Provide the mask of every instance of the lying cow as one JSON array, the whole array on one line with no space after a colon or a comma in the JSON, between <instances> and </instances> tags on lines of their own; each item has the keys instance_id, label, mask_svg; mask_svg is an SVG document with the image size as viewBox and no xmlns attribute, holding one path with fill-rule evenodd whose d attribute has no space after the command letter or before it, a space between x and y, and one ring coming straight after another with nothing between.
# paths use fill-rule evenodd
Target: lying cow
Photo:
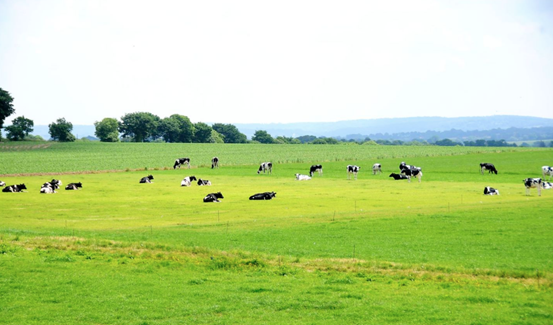
<instances>
[{"instance_id":1,"label":"lying cow","mask_svg":"<svg viewBox=\"0 0 553 325\"><path fill-rule=\"evenodd\" d=\"M140 182L138 183L154 183L151 181L155 178L151 175L148 175L148 176L141 178Z\"/></svg>"},{"instance_id":2,"label":"lying cow","mask_svg":"<svg viewBox=\"0 0 553 325\"><path fill-rule=\"evenodd\" d=\"M211 166L212 169L216 168L220 168L219 167L218 163L219 161L218 157L213 157L211 161L212 165Z\"/></svg>"},{"instance_id":3,"label":"lying cow","mask_svg":"<svg viewBox=\"0 0 553 325\"><path fill-rule=\"evenodd\" d=\"M82 183L80 182L76 183L69 183L65 188L65 190L79 190L77 189L82 188Z\"/></svg>"},{"instance_id":4,"label":"lying cow","mask_svg":"<svg viewBox=\"0 0 553 325\"><path fill-rule=\"evenodd\" d=\"M553 187L553 183L549 182L542 182L542 188L546 190L551 189Z\"/></svg>"},{"instance_id":5,"label":"lying cow","mask_svg":"<svg viewBox=\"0 0 553 325\"><path fill-rule=\"evenodd\" d=\"M16 185L13 185L7 186L1 190L3 191L1 192L9 192L13 193L17 192L21 192L26 189L27 189L25 185L26 184L20 184Z\"/></svg>"},{"instance_id":6,"label":"lying cow","mask_svg":"<svg viewBox=\"0 0 553 325\"><path fill-rule=\"evenodd\" d=\"M357 175L359 171L360 167L355 165L347 165L348 180L349 178L350 180L350 175L354 174L353 175L355 180L357 179Z\"/></svg>"},{"instance_id":7,"label":"lying cow","mask_svg":"<svg viewBox=\"0 0 553 325\"><path fill-rule=\"evenodd\" d=\"M181 186L191 186L191 182L197 180L195 176L186 176L181 182Z\"/></svg>"},{"instance_id":8,"label":"lying cow","mask_svg":"<svg viewBox=\"0 0 553 325\"><path fill-rule=\"evenodd\" d=\"M48 194L57 193L56 190L60 187L56 184L58 183L46 182L41 186L40 193L43 194Z\"/></svg>"},{"instance_id":9,"label":"lying cow","mask_svg":"<svg viewBox=\"0 0 553 325\"><path fill-rule=\"evenodd\" d=\"M210 186L211 184L212 183L208 180L204 180L200 178L199 180L198 178L197 185L200 186Z\"/></svg>"},{"instance_id":10,"label":"lying cow","mask_svg":"<svg viewBox=\"0 0 553 325\"><path fill-rule=\"evenodd\" d=\"M175 161L173 168L176 169L178 167L180 170L180 166L184 164L188 165L188 168L190 168L190 158L177 158Z\"/></svg>"},{"instance_id":11,"label":"lying cow","mask_svg":"<svg viewBox=\"0 0 553 325\"><path fill-rule=\"evenodd\" d=\"M208 194L203 198L203 202L205 203L214 202L221 202L218 200L224 198L221 192L216 192L218 193L212 193Z\"/></svg>"},{"instance_id":12,"label":"lying cow","mask_svg":"<svg viewBox=\"0 0 553 325\"><path fill-rule=\"evenodd\" d=\"M276 197L276 192L264 192L262 193L258 193L253 195L249 197L249 200L270 200L275 197Z\"/></svg>"},{"instance_id":13,"label":"lying cow","mask_svg":"<svg viewBox=\"0 0 553 325\"><path fill-rule=\"evenodd\" d=\"M312 178L314 174L316 172L320 173L318 174L320 175L324 174L323 173L322 165L318 164L319 165L311 165L309 174Z\"/></svg>"},{"instance_id":14,"label":"lying cow","mask_svg":"<svg viewBox=\"0 0 553 325\"><path fill-rule=\"evenodd\" d=\"M264 162L262 163L261 163L259 168L257 172L259 174L262 170L264 174L267 170L269 172L267 173L272 173L272 163L270 162Z\"/></svg>"},{"instance_id":15,"label":"lying cow","mask_svg":"<svg viewBox=\"0 0 553 325\"><path fill-rule=\"evenodd\" d=\"M484 190L484 195L500 195L499 190L496 189L491 187L485 187Z\"/></svg>"},{"instance_id":16,"label":"lying cow","mask_svg":"<svg viewBox=\"0 0 553 325\"><path fill-rule=\"evenodd\" d=\"M553 175L553 167L549 166L543 166L542 169L542 175L545 181L545 177L548 176L550 181Z\"/></svg>"},{"instance_id":17,"label":"lying cow","mask_svg":"<svg viewBox=\"0 0 553 325\"><path fill-rule=\"evenodd\" d=\"M296 180L301 181L307 180L311 180L311 177L310 176L297 173L296 175L295 173Z\"/></svg>"},{"instance_id":18,"label":"lying cow","mask_svg":"<svg viewBox=\"0 0 553 325\"><path fill-rule=\"evenodd\" d=\"M484 174L484 170L485 172L487 170L489 174L490 173L498 174L498 173L494 165L490 163L480 163L480 168L481 174Z\"/></svg>"},{"instance_id":19,"label":"lying cow","mask_svg":"<svg viewBox=\"0 0 553 325\"><path fill-rule=\"evenodd\" d=\"M376 175L378 173L382 173L381 166L381 164L377 163L375 163L372 168L373 172L373 175Z\"/></svg>"},{"instance_id":20,"label":"lying cow","mask_svg":"<svg viewBox=\"0 0 553 325\"><path fill-rule=\"evenodd\" d=\"M389 176L389 177L393 177L395 181L396 180L406 180L404 179L410 180L410 177L405 175L393 173L392 172Z\"/></svg>"},{"instance_id":21,"label":"lying cow","mask_svg":"<svg viewBox=\"0 0 553 325\"><path fill-rule=\"evenodd\" d=\"M527 178L523 180L523 181L526 188L526 195L529 195L530 189L533 188L537 188L538 192L538 196L541 196L542 180L541 178Z\"/></svg>"},{"instance_id":22,"label":"lying cow","mask_svg":"<svg viewBox=\"0 0 553 325\"><path fill-rule=\"evenodd\" d=\"M420 184L423 174L420 168L412 165L410 169L405 168L401 170L401 174L402 174L408 177L410 183L411 178L414 177L418 178Z\"/></svg>"},{"instance_id":23,"label":"lying cow","mask_svg":"<svg viewBox=\"0 0 553 325\"><path fill-rule=\"evenodd\" d=\"M0 187L2 187L6 185L6 183L2 181L0 181Z\"/></svg>"}]
</instances>

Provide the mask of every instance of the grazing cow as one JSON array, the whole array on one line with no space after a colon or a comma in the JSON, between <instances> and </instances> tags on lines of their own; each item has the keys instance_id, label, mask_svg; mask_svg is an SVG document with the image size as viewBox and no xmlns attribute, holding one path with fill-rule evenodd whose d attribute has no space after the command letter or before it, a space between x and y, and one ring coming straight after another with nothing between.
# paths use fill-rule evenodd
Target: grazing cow
<instances>
[{"instance_id":1,"label":"grazing cow","mask_svg":"<svg viewBox=\"0 0 553 325\"><path fill-rule=\"evenodd\" d=\"M220 168L219 167L218 163L219 161L218 157L213 157L211 161L212 165L211 167L212 169L216 168Z\"/></svg>"},{"instance_id":2,"label":"grazing cow","mask_svg":"<svg viewBox=\"0 0 553 325\"><path fill-rule=\"evenodd\" d=\"M1 192L9 192L13 193L18 192L22 192L22 190L27 189L25 185L26 184L20 184L16 185L13 185L7 186L1 190L3 191Z\"/></svg>"},{"instance_id":3,"label":"grazing cow","mask_svg":"<svg viewBox=\"0 0 553 325\"><path fill-rule=\"evenodd\" d=\"M65 190L79 190L77 189L82 188L82 183L80 182L76 183L69 183L65 188Z\"/></svg>"},{"instance_id":4,"label":"grazing cow","mask_svg":"<svg viewBox=\"0 0 553 325\"><path fill-rule=\"evenodd\" d=\"M295 174L296 180L300 181L307 180L311 180L311 177L307 175L297 174L299 173Z\"/></svg>"},{"instance_id":5,"label":"grazing cow","mask_svg":"<svg viewBox=\"0 0 553 325\"><path fill-rule=\"evenodd\" d=\"M498 174L498 173L494 165L490 163L480 163L481 173L482 174L484 174L484 171L488 170L488 173L493 173Z\"/></svg>"},{"instance_id":6,"label":"grazing cow","mask_svg":"<svg viewBox=\"0 0 553 325\"><path fill-rule=\"evenodd\" d=\"M389 176L389 177L393 177L395 181L396 180L402 180L406 179L410 180L410 177L405 175L393 173L392 172Z\"/></svg>"},{"instance_id":7,"label":"grazing cow","mask_svg":"<svg viewBox=\"0 0 553 325\"><path fill-rule=\"evenodd\" d=\"M148 175L148 176L141 178L140 182L138 183L154 183L151 181L155 178L151 175Z\"/></svg>"},{"instance_id":8,"label":"grazing cow","mask_svg":"<svg viewBox=\"0 0 553 325\"><path fill-rule=\"evenodd\" d=\"M542 182L542 188L546 190L553 188L553 183L549 182Z\"/></svg>"},{"instance_id":9,"label":"grazing cow","mask_svg":"<svg viewBox=\"0 0 553 325\"><path fill-rule=\"evenodd\" d=\"M484 190L484 195L500 195L499 190L496 189L491 187L485 187Z\"/></svg>"},{"instance_id":10,"label":"grazing cow","mask_svg":"<svg viewBox=\"0 0 553 325\"><path fill-rule=\"evenodd\" d=\"M181 186L191 186L191 182L197 180L195 176L187 176L189 177L185 177L181 182Z\"/></svg>"},{"instance_id":11,"label":"grazing cow","mask_svg":"<svg viewBox=\"0 0 553 325\"><path fill-rule=\"evenodd\" d=\"M211 184L212 183L208 180L204 180L200 178L197 182L198 186L210 186Z\"/></svg>"},{"instance_id":12,"label":"grazing cow","mask_svg":"<svg viewBox=\"0 0 553 325\"><path fill-rule=\"evenodd\" d=\"M382 173L381 166L381 164L377 163L375 163L372 168L373 170L373 175L376 175L378 173Z\"/></svg>"},{"instance_id":13,"label":"grazing cow","mask_svg":"<svg viewBox=\"0 0 553 325\"><path fill-rule=\"evenodd\" d=\"M409 166L411 167L410 169L406 168L405 168L401 170L401 174L408 176L409 181L410 183L411 177L415 177L418 178L420 184L423 174L420 168L415 166Z\"/></svg>"},{"instance_id":14,"label":"grazing cow","mask_svg":"<svg viewBox=\"0 0 553 325\"><path fill-rule=\"evenodd\" d=\"M2 181L0 181L0 187L2 187L6 185L6 183Z\"/></svg>"},{"instance_id":15,"label":"grazing cow","mask_svg":"<svg viewBox=\"0 0 553 325\"><path fill-rule=\"evenodd\" d=\"M261 163L259 168L257 172L259 174L262 170L264 174L267 170L270 173L272 173L272 163L270 162L265 162Z\"/></svg>"},{"instance_id":16,"label":"grazing cow","mask_svg":"<svg viewBox=\"0 0 553 325\"><path fill-rule=\"evenodd\" d=\"M530 188L537 188L538 192L538 196L541 196L542 180L541 178L527 178L523 180L523 181L526 188L526 195L529 195L529 192Z\"/></svg>"},{"instance_id":17,"label":"grazing cow","mask_svg":"<svg viewBox=\"0 0 553 325\"><path fill-rule=\"evenodd\" d=\"M276 197L276 192L264 192L262 193L258 193L253 195L249 197L249 200L270 200L275 197Z\"/></svg>"},{"instance_id":18,"label":"grazing cow","mask_svg":"<svg viewBox=\"0 0 553 325\"><path fill-rule=\"evenodd\" d=\"M347 165L348 180L349 178L350 180L350 175L353 174L354 178L357 179L357 175L359 171L360 167L355 165Z\"/></svg>"},{"instance_id":19,"label":"grazing cow","mask_svg":"<svg viewBox=\"0 0 553 325\"><path fill-rule=\"evenodd\" d=\"M545 181L545 177L548 176L550 181L553 175L553 167L549 166L543 166L542 169L542 175Z\"/></svg>"},{"instance_id":20,"label":"grazing cow","mask_svg":"<svg viewBox=\"0 0 553 325\"><path fill-rule=\"evenodd\" d=\"M314 174L316 172L320 173L318 174L320 175L324 174L323 173L322 165L318 164L319 165L311 165L309 174L312 178Z\"/></svg>"},{"instance_id":21,"label":"grazing cow","mask_svg":"<svg viewBox=\"0 0 553 325\"><path fill-rule=\"evenodd\" d=\"M190 158L177 158L175 161L173 168L176 169L178 167L180 170L180 166L184 164L188 165L189 170L190 168Z\"/></svg>"},{"instance_id":22,"label":"grazing cow","mask_svg":"<svg viewBox=\"0 0 553 325\"><path fill-rule=\"evenodd\" d=\"M205 203L212 202L221 202L218 200L224 198L221 192L216 192L218 193L212 193L208 194L203 198L203 202Z\"/></svg>"}]
</instances>

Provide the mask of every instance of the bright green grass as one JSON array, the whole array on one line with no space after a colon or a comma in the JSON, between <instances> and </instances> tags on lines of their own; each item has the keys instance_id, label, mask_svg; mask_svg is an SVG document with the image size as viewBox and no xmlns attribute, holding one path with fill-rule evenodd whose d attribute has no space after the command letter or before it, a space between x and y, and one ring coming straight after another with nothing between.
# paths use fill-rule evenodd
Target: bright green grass
<instances>
[{"instance_id":1,"label":"bright green grass","mask_svg":"<svg viewBox=\"0 0 553 325\"><path fill-rule=\"evenodd\" d=\"M490 151L485 153L433 152L405 152L407 158L396 156L395 148L377 160L384 166L385 174L373 176L370 170L375 156L353 160L362 167L358 180L346 180L345 160L323 162L325 174L305 183L293 180L296 172L306 173L311 162L298 151L290 155L301 162L276 164L272 175L257 175L255 163L237 163L214 170L203 168L50 176L8 176L1 179L9 184L26 182L29 193L0 193L3 213L0 222L0 323L14 324L75 323L97 324L248 323L459 323L511 323L546 324L552 322L553 223L550 205L552 192L545 190L539 198L534 190L527 197L521 179L540 176L540 167L552 159L552 150ZM387 177L403 161L423 167L423 183L394 181ZM83 181L83 190L46 195L38 194L40 185L54 176L67 182ZM180 187L180 180L188 174L212 180L212 187ZM249 201L247 196L260 191L277 191L277 199L270 201ZM203 204L202 197L213 191L221 191L226 197L218 204ZM493 162L500 175L479 175L479 162ZM498 187L502 195L491 198L481 195L484 186ZM330 146L303 146L320 150L310 154L330 156ZM138 184L139 178L152 172L154 184ZM35 172L49 171L35 161L31 169ZM268 146L276 151L285 146Z\"/></svg>"}]
</instances>

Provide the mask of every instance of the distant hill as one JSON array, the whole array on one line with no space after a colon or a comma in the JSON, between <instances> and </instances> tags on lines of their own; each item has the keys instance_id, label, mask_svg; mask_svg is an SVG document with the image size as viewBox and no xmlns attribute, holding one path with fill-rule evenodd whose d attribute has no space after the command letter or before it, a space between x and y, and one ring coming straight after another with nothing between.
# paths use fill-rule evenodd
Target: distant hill
<instances>
[{"instance_id":1,"label":"distant hill","mask_svg":"<svg viewBox=\"0 0 553 325\"><path fill-rule=\"evenodd\" d=\"M265 130L274 137L278 136L297 137L303 135L309 135L344 138L354 138L364 136L386 139L395 134L410 141L414 138L436 135L435 131L440 132L455 130L460 131L483 131L495 129L553 127L553 119L524 116L498 115L499 116L447 118L443 117L421 117L354 120L331 122L279 123L261 124L233 124L251 139L256 130ZM78 138L90 136L94 137L95 129L94 125L73 125L73 134ZM41 136L46 140L50 138L47 125L36 125L32 134Z\"/></svg>"}]
</instances>

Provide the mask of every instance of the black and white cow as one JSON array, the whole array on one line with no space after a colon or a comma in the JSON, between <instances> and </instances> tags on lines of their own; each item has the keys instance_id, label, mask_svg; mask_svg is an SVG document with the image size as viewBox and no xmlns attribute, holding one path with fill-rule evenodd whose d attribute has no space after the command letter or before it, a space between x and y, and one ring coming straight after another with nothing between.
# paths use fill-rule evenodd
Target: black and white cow
<instances>
[{"instance_id":1,"label":"black and white cow","mask_svg":"<svg viewBox=\"0 0 553 325\"><path fill-rule=\"evenodd\" d=\"M322 165L318 164L319 165L311 165L309 174L312 178L314 174L316 172L320 173L318 174L320 175L324 174L323 173Z\"/></svg>"},{"instance_id":2,"label":"black and white cow","mask_svg":"<svg viewBox=\"0 0 553 325\"><path fill-rule=\"evenodd\" d=\"M186 176L181 182L181 186L191 186L191 182L197 180L195 176Z\"/></svg>"},{"instance_id":3,"label":"black and white cow","mask_svg":"<svg viewBox=\"0 0 553 325\"><path fill-rule=\"evenodd\" d=\"M253 195L249 197L249 200L270 200L275 197L276 197L276 192L264 192L262 193L258 193Z\"/></svg>"},{"instance_id":4,"label":"black and white cow","mask_svg":"<svg viewBox=\"0 0 553 325\"><path fill-rule=\"evenodd\" d=\"M178 167L180 170L180 166L184 164L188 165L189 170L190 168L190 158L177 158L175 161L173 168L176 169Z\"/></svg>"},{"instance_id":5,"label":"black and white cow","mask_svg":"<svg viewBox=\"0 0 553 325\"><path fill-rule=\"evenodd\" d=\"M0 182L0 187L3 187L7 184L5 182L1 181Z\"/></svg>"},{"instance_id":6,"label":"black and white cow","mask_svg":"<svg viewBox=\"0 0 553 325\"><path fill-rule=\"evenodd\" d=\"M208 180L204 180L200 178L199 180L198 178L197 185L200 186L210 186L211 184L212 183Z\"/></svg>"},{"instance_id":7,"label":"black and white cow","mask_svg":"<svg viewBox=\"0 0 553 325\"><path fill-rule=\"evenodd\" d=\"M56 190L56 189L60 187L56 185L58 184L53 184L50 182L46 182L41 186L40 193L42 194L46 194L57 193Z\"/></svg>"},{"instance_id":8,"label":"black and white cow","mask_svg":"<svg viewBox=\"0 0 553 325\"><path fill-rule=\"evenodd\" d=\"M498 173L494 165L490 163L480 163L480 168L481 174L484 174L484 170L485 172L487 170L489 174L490 173L498 174Z\"/></svg>"},{"instance_id":9,"label":"black and white cow","mask_svg":"<svg viewBox=\"0 0 553 325\"><path fill-rule=\"evenodd\" d=\"M409 167L411 168L405 168L401 170L401 174L408 176L409 181L409 183L412 177L418 178L420 184L423 174L422 171L420 167L412 166Z\"/></svg>"},{"instance_id":10,"label":"black and white cow","mask_svg":"<svg viewBox=\"0 0 553 325\"><path fill-rule=\"evenodd\" d=\"M542 169L542 175L545 181L545 177L548 176L550 181L553 175L553 167L549 166L543 166Z\"/></svg>"},{"instance_id":11,"label":"black and white cow","mask_svg":"<svg viewBox=\"0 0 553 325\"><path fill-rule=\"evenodd\" d=\"M214 202L221 202L218 200L224 198L221 192L216 192L218 193L212 193L208 194L203 198L203 202L205 203Z\"/></svg>"},{"instance_id":12,"label":"black and white cow","mask_svg":"<svg viewBox=\"0 0 553 325\"><path fill-rule=\"evenodd\" d=\"M357 175L360 169L360 167L355 165L347 165L348 180L349 178L350 180L350 175L352 175L353 173L354 179L357 179Z\"/></svg>"},{"instance_id":13,"label":"black and white cow","mask_svg":"<svg viewBox=\"0 0 553 325\"><path fill-rule=\"evenodd\" d=\"M529 195L530 189L531 188L537 188L538 192L538 196L541 196L542 180L541 178L527 178L523 180L523 181L526 188L526 195Z\"/></svg>"},{"instance_id":14,"label":"black and white cow","mask_svg":"<svg viewBox=\"0 0 553 325\"><path fill-rule=\"evenodd\" d=\"M311 180L311 177L310 176L297 173L295 174L296 180L301 181L307 180Z\"/></svg>"},{"instance_id":15,"label":"black and white cow","mask_svg":"<svg viewBox=\"0 0 553 325\"><path fill-rule=\"evenodd\" d=\"M155 178L151 175L148 175L148 176L141 178L140 182L138 183L154 183L151 181Z\"/></svg>"},{"instance_id":16,"label":"black and white cow","mask_svg":"<svg viewBox=\"0 0 553 325\"><path fill-rule=\"evenodd\" d=\"M546 190L553 188L553 183L549 182L544 182L546 181L542 182L542 188Z\"/></svg>"},{"instance_id":17,"label":"black and white cow","mask_svg":"<svg viewBox=\"0 0 553 325\"><path fill-rule=\"evenodd\" d=\"M484 190L484 195L500 195L499 190L496 189L491 187L485 187Z\"/></svg>"},{"instance_id":18,"label":"black and white cow","mask_svg":"<svg viewBox=\"0 0 553 325\"><path fill-rule=\"evenodd\" d=\"M13 185L7 186L1 190L3 191L1 192L9 192L13 193L17 192L21 192L25 189L27 189L25 185L26 184L20 184L16 185Z\"/></svg>"},{"instance_id":19,"label":"black and white cow","mask_svg":"<svg viewBox=\"0 0 553 325\"><path fill-rule=\"evenodd\" d=\"M382 173L381 166L382 165L378 163L374 163L372 168L373 170L373 175L376 175L378 173Z\"/></svg>"},{"instance_id":20,"label":"black and white cow","mask_svg":"<svg viewBox=\"0 0 553 325\"><path fill-rule=\"evenodd\" d=\"M218 157L213 157L211 161L211 167L212 169L217 168L219 168L219 161Z\"/></svg>"},{"instance_id":21,"label":"black and white cow","mask_svg":"<svg viewBox=\"0 0 553 325\"><path fill-rule=\"evenodd\" d=\"M264 174L267 170L269 172L267 173L272 173L272 162L265 162L261 163L259 168L257 172L259 174L262 170Z\"/></svg>"},{"instance_id":22,"label":"black and white cow","mask_svg":"<svg viewBox=\"0 0 553 325\"><path fill-rule=\"evenodd\" d=\"M389 177L393 177L395 181L396 180L405 180L405 179L409 180L410 178L410 177L405 175L393 173L392 172L389 176Z\"/></svg>"},{"instance_id":23,"label":"black and white cow","mask_svg":"<svg viewBox=\"0 0 553 325\"><path fill-rule=\"evenodd\" d=\"M82 188L82 183L80 182L76 183L69 183L65 188L65 190L79 190L77 189Z\"/></svg>"}]
</instances>

